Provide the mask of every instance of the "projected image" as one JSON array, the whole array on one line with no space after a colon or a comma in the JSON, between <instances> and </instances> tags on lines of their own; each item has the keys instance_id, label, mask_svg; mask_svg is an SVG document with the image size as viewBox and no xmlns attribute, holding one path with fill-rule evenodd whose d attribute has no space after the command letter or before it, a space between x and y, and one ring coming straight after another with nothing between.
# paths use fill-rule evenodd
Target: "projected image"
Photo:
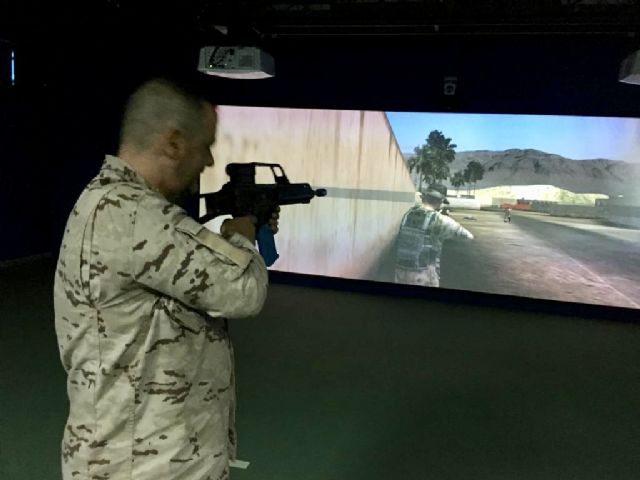
<instances>
[{"instance_id":1,"label":"projected image","mask_svg":"<svg viewBox=\"0 0 640 480\"><path fill-rule=\"evenodd\" d=\"M271 269L298 273L380 281L585 303L640 308L640 120L619 118L418 113L264 108L220 106L218 140L214 148L215 166L203 174L201 192L216 192L228 179L223 170L228 163L265 162L281 164L291 182L305 182L328 193L308 204L283 206L276 243L280 256ZM221 218L207 224L216 231Z\"/></svg>"}]
</instances>

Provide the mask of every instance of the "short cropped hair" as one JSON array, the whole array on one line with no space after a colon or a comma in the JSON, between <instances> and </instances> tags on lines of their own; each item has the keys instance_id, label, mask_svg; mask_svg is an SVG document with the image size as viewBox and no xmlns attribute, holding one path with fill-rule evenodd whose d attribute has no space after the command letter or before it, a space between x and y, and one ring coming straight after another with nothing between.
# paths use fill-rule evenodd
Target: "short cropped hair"
<instances>
[{"instance_id":1,"label":"short cropped hair","mask_svg":"<svg viewBox=\"0 0 640 480\"><path fill-rule=\"evenodd\" d=\"M443 199L430 195L426 194L428 195L425 195L425 201L430 204L432 205L437 204L441 204L443 201Z\"/></svg>"},{"instance_id":2,"label":"short cropped hair","mask_svg":"<svg viewBox=\"0 0 640 480\"><path fill-rule=\"evenodd\" d=\"M204 132L204 115L206 102L205 98L192 91L167 79L160 78L146 81L128 99L122 119L120 134L120 145L127 145L142 151L148 147L154 135L172 127L180 130L189 138L193 139Z\"/></svg>"}]
</instances>

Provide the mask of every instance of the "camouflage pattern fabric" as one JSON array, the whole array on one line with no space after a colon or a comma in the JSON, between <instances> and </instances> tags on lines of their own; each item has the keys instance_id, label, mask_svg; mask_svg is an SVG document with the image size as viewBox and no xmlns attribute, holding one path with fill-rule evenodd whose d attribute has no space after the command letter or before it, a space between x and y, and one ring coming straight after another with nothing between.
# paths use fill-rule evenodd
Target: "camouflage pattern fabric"
<instances>
[{"instance_id":1,"label":"camouflage pattern fabric","mask_svg":"<svg viewBox=\"0 0 640 480\"><path fill-rule=\"evenodd\" d=\"M403 216L397 240L396 257L395 282L399 283L435 287L439 287L440 275L440 261L443 242L454 237L472 239L474 235L451 218L423 205L413 207Z\"/></svg>"},{"instance_id":2,"label":"camouflage pattern fabric","mask_svg":"<svg viewBox=\"0 0 640 480\"><path fill-rule=\"evenodd\" d=\"M435 266L431 266L423 269L405 269L401 267L396 267L395 276L395 282L405 284L423 286L438 287L440 278L439 269Z\"/></svg>"},{"instance_id":3,"label":"camouflage pattern fabric","mask_svg":"<svg viewBox=\"0 0 640 480\"><path fill-rule=\"evenodd\" d=\"M258 314L265 300L268 280L264 262L250 241L236 233L226 240L209 231L153 189L121 159L108 155L100 172L84 190L69 217L57 265L54 290L55 324L63 366L68 374L67 390L71 406L62 441L62 467L64 480L182 480L219 480L229 478L229 459L235 459L235 398L233 349L226 329L226 318L239 318Z\"/></svg>"}]
</instances>

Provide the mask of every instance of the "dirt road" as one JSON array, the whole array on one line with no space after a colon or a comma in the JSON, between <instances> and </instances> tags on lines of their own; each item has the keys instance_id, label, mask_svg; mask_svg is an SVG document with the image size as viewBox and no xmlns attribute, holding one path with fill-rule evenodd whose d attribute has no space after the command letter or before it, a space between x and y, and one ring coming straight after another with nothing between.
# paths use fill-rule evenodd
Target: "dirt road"
<instances>
[{"instance_id":1,"label":"dirt road","mask_svg":"<svg viewBox=\"0 0 640 480\"><path fill-rule=\"evenodd\" d=\"M443 249L440 287L577 302L640 308L640 230L618 228L604 225L592 220L563 218L528 212L512 212L512 223L504 223L501 212L469 211L458 210L451 215L477 237L472 241L448 241Z\"/></svg>"}]
</instances>

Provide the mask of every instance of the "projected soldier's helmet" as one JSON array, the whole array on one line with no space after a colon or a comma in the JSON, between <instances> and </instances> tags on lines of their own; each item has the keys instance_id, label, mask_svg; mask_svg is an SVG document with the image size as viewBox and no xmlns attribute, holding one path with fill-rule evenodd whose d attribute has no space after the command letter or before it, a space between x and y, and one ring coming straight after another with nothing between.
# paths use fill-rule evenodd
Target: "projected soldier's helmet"
<instances>
[{"instance_id":1,"label":"projected soldier's helmet","mask_svg":"<svg viewBox=\"0 0 640 480\"><path fill-rule=\"evenodd\" d=\"M428 186L426 193L425 191L425 196L439 201L444 204L448 204L450 203L447 198L447 187L441 184L437 183L433 183Z\"/></svg>"}]
</instances>

